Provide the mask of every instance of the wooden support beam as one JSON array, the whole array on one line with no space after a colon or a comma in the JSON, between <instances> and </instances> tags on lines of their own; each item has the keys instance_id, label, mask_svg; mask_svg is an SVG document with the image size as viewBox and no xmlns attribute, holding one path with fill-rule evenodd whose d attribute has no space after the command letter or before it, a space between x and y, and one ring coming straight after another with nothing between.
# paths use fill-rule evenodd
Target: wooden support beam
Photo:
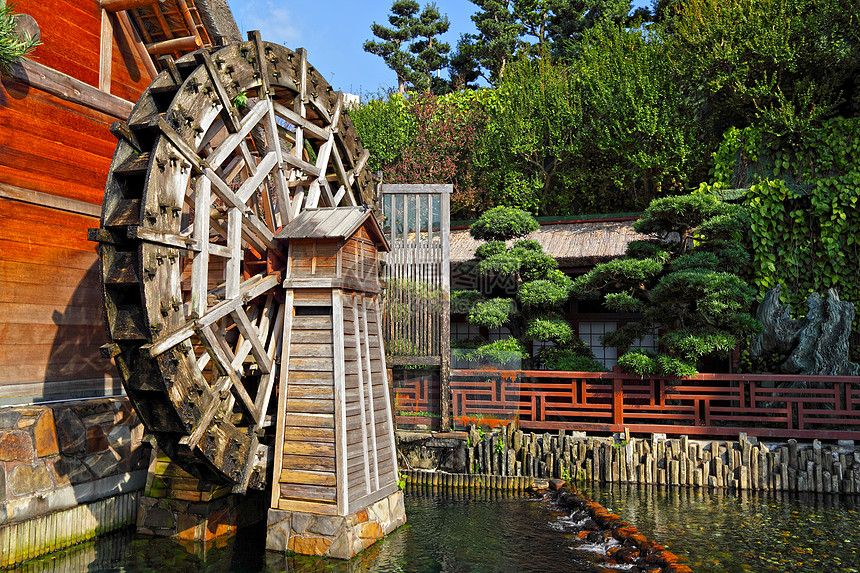
<instances>
[{"instance_id":1,"label":"wooden support beam","mask_svg":"<svg viewBox=\"0 0 860 573\"><path fill-rule=\"evenodd\" d=\"M129 42L134 48L147 71L151 79L155 79L159 73L145 47L144 40L140 37L137 27L133 25L127 12L121 12L117 14L117 18L124 33Z\"/></svg>"},{"instance_id":2,"label":"wooden support beam","mask_svg":"<svg viewBox=\"0 0 860 573\"><path fill-rule=\"evenodd\" d=\"M187 4L185 0L176 0L176 3L190 32L200 41L200 45L202 46L203 42L197 29L197 26L193 19Z\"/></svg>"},{"instance_id":3,"label":"wooden support beam","mask_svg":"<svg viewBox=\"0 0 860 573\"><path fill-rule=\"evenodd\" d=\"M113 49L113 26L111 14L104 9L101 13L100 45L99 58L99 89L104 92L110 93Z\"/></svg>"},{"instance_id":4,"label":"wooden support beam","mask_svg":"<svg viewBox=\"0 0 860 573\"><path fill-rule=\"evenodd\" d=\"M99 0L100 7L107 12L113 13L151 5L164 3L165 0Z\"/></svg>"},{"instance_id":5,"label":"wooden support beam","mask_svg":"<svg viewBox=\"0 0 860 573\"><path fill-rule=\"evenodd\" d=\"M199 37L193 36L176 38L146 45L147 53L154 55L168 54L175 52L184 52L193 51L203 47L202 42Z\"/></svg>"},{"instance_id":6,"label":"wooden support beam","mask_svg":"<svg viewBox=\"0 0 860 573\"><path fill-rule=\"evenodd\" d=\"M95 87L62 73L30 60L24 58L10 66L9 73L15 79L28 85L45 91L64 100L79 104L123 120L127 120L133 108L133 103L113 95L104 92Z\"/></svg>"}]
</instances>

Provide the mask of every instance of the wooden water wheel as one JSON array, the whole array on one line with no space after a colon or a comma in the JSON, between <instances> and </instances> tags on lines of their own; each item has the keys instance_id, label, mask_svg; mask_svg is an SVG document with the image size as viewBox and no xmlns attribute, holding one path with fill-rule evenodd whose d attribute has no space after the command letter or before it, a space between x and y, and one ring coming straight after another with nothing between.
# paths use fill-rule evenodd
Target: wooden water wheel
<instances>
[{"instance_id":1,"label":"wooden water wheel","mask_svg":"<svg viewBox=\"0 0 860 573\"><path fill-rule=\"evenodd\" d=\"M172 459L203 480L233 485L234 491L265 486L267 453L273 434L272 395L281 375L280 356L285 310L281 283L285 257L275 233L305 208L359 204L370 201L373 186L365 168L367 158L345 109L342 98L307 61L304 49L296 52L262 40L252 31L247 42L195 52L175 61L164 60L165 68L138 101L127 124L115 124L112 130L119 139L107 181L100 228L90 237L98 241L107 326L111 341L103 350L115 358L128 395L147 428Z\"/></svg>"}]
</instances>

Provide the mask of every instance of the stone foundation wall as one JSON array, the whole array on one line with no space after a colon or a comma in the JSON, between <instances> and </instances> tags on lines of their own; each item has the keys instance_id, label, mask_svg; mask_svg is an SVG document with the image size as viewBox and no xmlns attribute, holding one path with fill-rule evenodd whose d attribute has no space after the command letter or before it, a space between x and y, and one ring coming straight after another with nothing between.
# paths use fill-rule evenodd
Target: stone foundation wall
<instances>
[{"instance_id":1,"label":"stone foundation wall","mask_svg":"<svg viewBox=\"0 0 860 573\"><path fill-rule=\"evenodd\" d=\"M266 548L272 551L284 552L288 551L304 555L315 555L348 560L407 522L402 491L398 490L387 497L359 511L347 516L330 516L270 509L268 513L267 541Z\"/></svg>"},{"instance_id":2,"label":"stone foundation wall","mask_svg":"<svg viewBox=\"0 0 860 573\"><path fill-rule=\"evenodd\" d=\"M220 537L235 534L237 528L265 519L268 499L264 492L249 491L246 495L232 494L230 487L207 484L191 475L168 458L159 448L152 453L145 491L141 497L137 519L137 532L141 534L173 538L183 541L197 541L208 542Z\"/></svg>"},{"instance_id":3,"label":"stone foundation wall","mask_svg":"<svg viewBox=\"0 0 860 573\"><path fill-rule=\"evenodd\" d=\"M137 505L132 516L107 512L91 504L142 490L145 484L150 447L142 442L143 428L129 402L121 397L0 408L0 536L8 541L11 529L31 532L20 525L39 520L27 542L31 546L23 553L29 558L73 543L59 542L68 537L69 529L63 530L63 519L41 519L54 514L59 516L78 507L92 507L83 536L75 542L133 523ZM6 560L8 553L0 551Z\"/></svg>"}]
</instances>

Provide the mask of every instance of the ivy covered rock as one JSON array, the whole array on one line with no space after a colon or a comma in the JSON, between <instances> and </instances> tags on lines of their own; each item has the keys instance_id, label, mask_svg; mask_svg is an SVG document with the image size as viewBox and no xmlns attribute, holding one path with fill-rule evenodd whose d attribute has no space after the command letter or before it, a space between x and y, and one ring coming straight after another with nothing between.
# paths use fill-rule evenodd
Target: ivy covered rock
<instances>
[{"instance_id":1,"label":"ivy covered rock","mask_svg":"<svg viewBox=\"0 0 860 573\"><path fill-rule=\"evenodd\" d=\"M849 359L849 340L855 315L854 304L840 300L836 289L829 289L824 296L813 292L807 299L808 311L805 317L796 320L792 318L789 306L780 304L781 285L777 285L768 291L757 312L757 317L765 329L752 340L749 352L756 363L763 364L769 356L775 355L785 357L775 365L779 373L821 375L857 376L860 366Z\"/></svg>"},{"instance_id":2,"label":"ivy covered rock","mask_svg":"<svg viewBox=\"0 0 860 573\"><path fill-rule=\"evenodd\" d=\"M694 375L703 358L726 356L761 328L750 312L756 292L744 278L744 233L748 219L742 207L721 202L712 195L694 194L653 200L642 218L633 224L638 232L652 234L653 239L631 243L626 257L601 264L574 281L573 292L580 299L600 299L608 309L618 312L641 312L641 320L626 324L601 338L604 344L617 348L620 356L618 363L625 371L639 375L684 376ZM662 354L653 354L637 351L624 354L635 341L654 331L660 331Z\"/></svg>"}]
</instances>

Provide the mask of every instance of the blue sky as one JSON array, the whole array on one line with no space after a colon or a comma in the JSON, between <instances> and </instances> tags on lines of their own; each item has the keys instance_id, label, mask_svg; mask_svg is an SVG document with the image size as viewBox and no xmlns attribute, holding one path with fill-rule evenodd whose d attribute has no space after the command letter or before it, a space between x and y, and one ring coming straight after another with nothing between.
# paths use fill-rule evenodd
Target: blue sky
<instances>
[{"instance_id":1,"label":"blue sky","mask_svg":"<svg viewBox=\"0 0 860 573\"><path fill-rule=\"evenodd\" d=\"M296 3L281 0L227 0L244 38L249 30L259 29L264 40L280 43L292 49L303 47L308 50L308 59L336 89L349 93L374 94L396 85L396 78L380 57L364 52L362 46L364 41L372 38L371 25L375 21L386 26L392 0L324 0ZM477 7L467 0L437 0L436 5L450 19L451 29L442 37L454 48L461 33L476 32L471 16ZM634 6L650 6L650 0L635 0ZM419 0L422 6L427 2Z\"/></svg>"}]
</instances>

